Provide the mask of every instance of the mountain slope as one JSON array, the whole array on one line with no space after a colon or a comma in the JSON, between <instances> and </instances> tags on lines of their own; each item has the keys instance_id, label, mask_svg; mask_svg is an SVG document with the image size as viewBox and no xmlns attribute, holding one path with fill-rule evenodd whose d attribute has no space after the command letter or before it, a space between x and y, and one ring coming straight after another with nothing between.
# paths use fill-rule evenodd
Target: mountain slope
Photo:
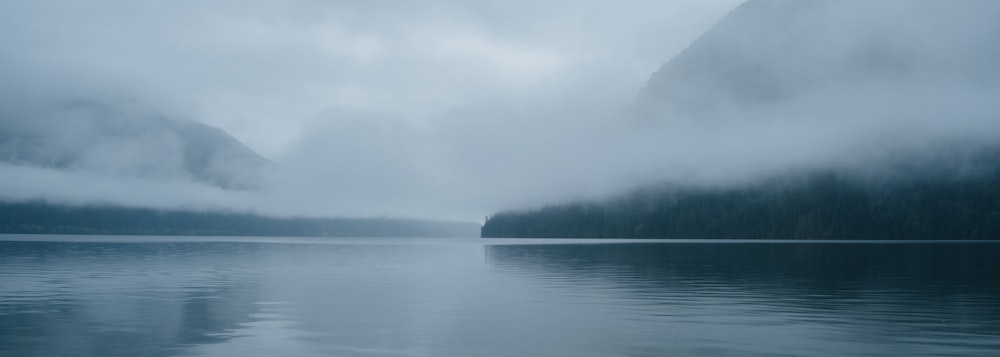
<instances>
[{"instance_id":1,"label":"mountain slope","mask_svg":"<svg viewBox=\"0 0 1000 357\"><path fill-rule=\"evenodd\" d=\"M735 137L706 135L692 144L720 149L738 159L753 146L768 147L773 139L791 136L800 139L767 154L810 157L809 152L827 150L839 160L814 160L806 168L792 163L769 172L773 177L758 177L763 183L708 188L665 181L663 187L639 189L629 196L603 202L582 202L553 205L531 211L495 213L482 227L482 237L868 239L999 239L1000 227L1000 104L1000 2L985 0L749 0L726 17L654 74L639 94L633 109L638 116L665 129L698 127L694 135L719 129L738 131L737 144L722 141ZM823 144L838 147L816 149Z\"/></svg>"},{"instance_id":2,"label":"mountain slope","mask_svg":"<svg viewBox=\"0 0 1000 357\"><path fill-rule=\"evenodd\" d=\"M659 69L639 94L635 110L647 117L686 117L707 121L716 116L731 116L745 110L782 105L815 94L833 100L837 94L875 86L884 91L898 90L910 93L915 88L950 88L955 85L996 88L1000 82L1000 47L995 45L1000 37L1000 2L985 0L959 0L947 1L925 0L750 0L733 11L686 49Z\"/></svg>"},{"instance_id":3,"label":"mountain slope","mask_svg":"<svg viewBox=\"0 0 1000 357\"><path fill-rule=\"evenodd\" d=\"M784 182L747 188L718 190L640 191L631 196L610 202L555 205L529 212L503 212L491 216L482 227L481 236L485 238L515 237L522 238L622 238L713 239L820 239L939 240L954 239L987 240L1000 238L1000 174L963 181L927 181L883 188L867 186L828 172L808 177L797 183Z\"/></svg>"},{"instance_id":4,"label":"mountain slope","mask_svg":"<svg viewBox=\"0 0 1000 357\"><path fill-rule=\"evenodd\" d=\"M224 188L237 189L252 188L259 184L260 174L271 164L221 129L197 122L171 119L146 108L127 103L76 100L55 102L47 101L16 103L7 101L0 112L0 161L12 164L94 172L110 176L136 177L159 180L192 180Z\"/></svg>"}]
</instances>

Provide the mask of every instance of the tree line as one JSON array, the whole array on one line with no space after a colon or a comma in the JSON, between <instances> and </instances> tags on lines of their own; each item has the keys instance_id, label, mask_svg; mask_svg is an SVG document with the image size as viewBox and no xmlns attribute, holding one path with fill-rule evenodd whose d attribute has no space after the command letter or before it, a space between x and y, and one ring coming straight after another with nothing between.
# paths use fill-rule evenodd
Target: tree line
<instances>
[{"instance_id":1,"label":"tree line","mask_svg":"<svg viewBox=\"0 0 1000 357\"><path fill-rule=\"evenodd\" d=\"M90 206L74 207L35 202L0 202L0 233L33 234L151 235L301 236L382 237L473 237L479 227L474 223L448 222L379 218L278 218L238 212L213 212L162 210L108 206Z\"/></svg>"},{"instance_id":2,"label":"tree line","mask_svg":"<svg viewBox=\"0 0 1000 357\"><path fill-rule=\"evenodd\" d=\"M832 173L809 175L796 184L766 184L740 189L643 190L613 201L552 205L534 211L502 212L488 218L481 230L481 237L594 238L769 239L918 239L966 239L973 240L1000 239L1000 174L964 180L951 179L929 180L887 186L870 185Z\"/></svg>"}]
</instances>

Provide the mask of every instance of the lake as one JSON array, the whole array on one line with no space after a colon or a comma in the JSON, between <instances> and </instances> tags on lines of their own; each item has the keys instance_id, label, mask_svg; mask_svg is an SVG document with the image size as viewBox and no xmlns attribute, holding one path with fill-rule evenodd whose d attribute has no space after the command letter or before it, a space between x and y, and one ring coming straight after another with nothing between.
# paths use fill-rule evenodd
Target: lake
<instances>
[{"instance_id":1,"label":"lake","mask_svg":"<svg viewBox=\"0 0 1000 357\"><path fill-rule=\"evenodd\" d=\"M1000 243L809 243L803 242L400 239L41 236L0 235L0 356L688 356L930 355L993 356L1000 354Z\"/></svg>"}]
</instances>

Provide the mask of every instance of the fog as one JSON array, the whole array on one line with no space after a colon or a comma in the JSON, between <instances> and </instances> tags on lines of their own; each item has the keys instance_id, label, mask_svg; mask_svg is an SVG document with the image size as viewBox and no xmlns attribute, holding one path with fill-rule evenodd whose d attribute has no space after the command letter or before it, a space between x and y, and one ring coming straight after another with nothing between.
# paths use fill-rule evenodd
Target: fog
<instances>
[{"instance_id":1,"label":"fog","mask_svg":"<svg viewBox=\"0 0 1000 357\"><path fill-rule=\"evenodd\" d=\"M931 162L958 174L977 171L973 153L1000 142L998 49L988 45L1000 36L1000 6L991 1L771 2L766 4L801 12L789 19L758 1L740 8L743 17L712 26L742 1L511 2L473 1L396 2L392 1L179 1L147 3L104 1L6 1L0 4L0 139L10 143L30 135L48 162L42 166L8 159L0 168L0 198L78 204L100 203L163 208L246 210L274 215L377 216L478 220L492 212L581 199L600 199L648 185L713 186L744 185L785 173L834 168L871 178L906 176L898 162ZM174 136L148 134L153 118L196 121L220 127L271 162L249 188L224 189L199 180L187 170ZM113 109L80 115L64 109L66 101L90 101ZM141 129L105 133L129 121Z\"/></svg>"}]
</instances>

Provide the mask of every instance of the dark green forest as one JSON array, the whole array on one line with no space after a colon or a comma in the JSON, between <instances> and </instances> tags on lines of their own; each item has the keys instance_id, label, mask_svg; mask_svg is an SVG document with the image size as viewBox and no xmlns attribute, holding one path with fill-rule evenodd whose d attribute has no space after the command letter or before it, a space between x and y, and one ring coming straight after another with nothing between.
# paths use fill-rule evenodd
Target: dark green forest
<instances>
[{"instance_id":1,"label":"dark green forest","mask_svg":"<svg viewBox=\"0 0 1000 357\"><path fill-rule=\"evenodd\" d=\"M915 240L952 239L975 240L1000 239L1000 174L963 180L945 179L884 185L871 185L830 173L806 176L795 183L784 181L737 189L643 190L613 201L554 205L531 211L498 213L488 218L481 230L482 237L584 238L750 239L858 239Z\"/></svg>"},{"instance_id":2,"label":"dark green forest","mask_svg":"<svg viewBox=\"0 0 1000 357\"><path fill-rule=\"evenodd\" d=\"M275 218L246 213L205 212L189 211L166 211L147 209L104 206L91 206L73 207L54 205L41 202L0 202L0 233L31 234L91 234L114 235L170 235L255 236L320 236L343 237L472 237L480 226L474 223L445 222L399 219L317 218Z\"/></svg>"}]
</instances>

